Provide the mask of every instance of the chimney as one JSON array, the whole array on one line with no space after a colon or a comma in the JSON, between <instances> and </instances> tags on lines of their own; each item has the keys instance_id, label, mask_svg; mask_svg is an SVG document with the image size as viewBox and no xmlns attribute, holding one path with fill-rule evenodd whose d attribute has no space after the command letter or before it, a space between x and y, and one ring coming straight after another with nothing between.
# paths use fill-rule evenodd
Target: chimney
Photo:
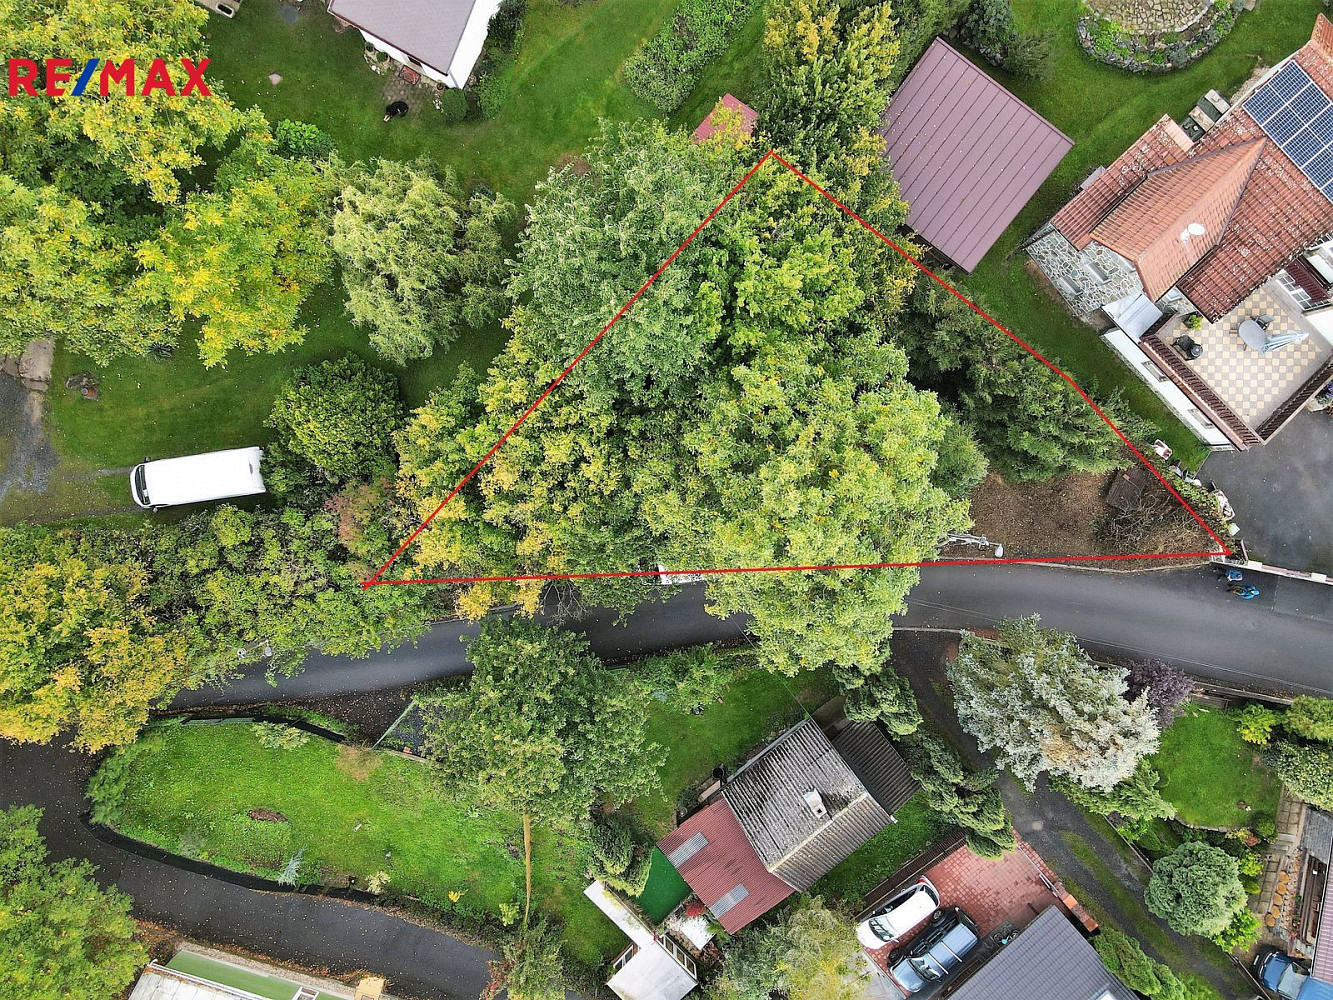
<instances>
[{"instance_id":1,"label":"chimney","mask_svg":"<svg viewBox=\"0 0 1333 1000\"><path fill-rule=\"evenodd\" d=\"M813 816L817 819L821 819L826 816L828 811L820 793L816 790L810 790L803 793L803 797Z\"/></svg>"}]
</instances>

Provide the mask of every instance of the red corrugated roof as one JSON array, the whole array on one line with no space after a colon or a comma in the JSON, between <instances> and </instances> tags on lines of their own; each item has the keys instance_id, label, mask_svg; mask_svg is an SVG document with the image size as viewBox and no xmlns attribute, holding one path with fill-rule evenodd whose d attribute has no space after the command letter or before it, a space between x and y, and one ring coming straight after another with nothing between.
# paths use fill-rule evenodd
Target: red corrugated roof
<instances>
[{"instance_id":1,"label":"red corrugated roof","mask_svg":"<svg viewBox=\"0 0 1333 1000\"><path fill-rule=\"evenodd\" d=\"M890 167L911 210L907 224L962 269L971 271L1073 145L1072 141L943 40L936 38L892 97L881 133L885 138Z\"/></svg>"},{"instance_id":2,"label":"red corrugated roof","mask_svg":"<svg viewBox=\"0 0 1333 1000\"><path fill-rule=\"evenodd\" d=\"M757 112L728 92L719 100L719 105L741 114L740 130L743 135L750 136L753 132L757 117ZM701 142L709 138L715 133L716 129L714 118L717 110L716 105L697 128L693 134L694 142Z\"/></svg>"},{"instance_id":3,"label":"red corrugated roof","mask_svg":"<svg viewBox=\"0 0 1333 1000\"><path fill-rule=\"evenodd\" d=\"M1333 205L1263 132L1239 105L1191 147L1182 130L1167 118L1162 118L1090 185L1056 214L1052 224L1080 250L1096 237L1095 229L1122 203L1138 197L1136 189L1156 170L1210 156L1223 150L1259 143L1259 150L1221 240L1193 264L1187 257L1160 255L1149 262L1145 287L1154 298L1173 283L1210 319L1219 319L1283 266L1333 231ZM1311 41L1292 56L1327 93L1333 96L1333 25L1319 14ZM1162 215L1172 214L1164 191L1138 199L1137 213L1146 218L1159 209ZM1203 199L1208 193L1206 183L1220 183L1199 172L1197 194ZM1219 194L1216 203L1228 200Z\"/></svg>"},{"instance_id":4,"label":"red corrugated roof","mask_svg":"<svg viewBox=\"0 0 1333 1000\"><path fill-rule=\"evenodd\" d=\"M728 933L734 933L788 897L795 890L768 871L750 843L731 809L724 800L720 800L695 813L657 844L666 856L698 833L708 841L702 849L676 866L682 877L705 905L711 907L739 885L745 885L748 895L717 918Z\"/></svg>"}]
</instances>

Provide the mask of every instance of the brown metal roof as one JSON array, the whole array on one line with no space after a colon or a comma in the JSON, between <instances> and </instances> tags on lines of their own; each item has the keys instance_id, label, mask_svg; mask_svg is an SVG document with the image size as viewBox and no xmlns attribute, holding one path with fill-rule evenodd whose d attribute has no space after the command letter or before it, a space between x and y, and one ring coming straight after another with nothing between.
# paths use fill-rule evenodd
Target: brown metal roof
<instances>
[{"instance_id":1,"label":"brown metal roof","mask_svg":"<svg viewBox=\"0 0 1333 1000\"><path fill-rule=\"evenodd\" d=\"M971 271L1073 145L1072 141L942 39L935 39L892 97L881 133L885 137L890 166L911 209L907 224L962 269Z\"/></svg>"},{"instance_id":2,"label":"brown metal roof","mask_svg":"<svg viewBox=\"0 0 1333 1000\"><path fill-rule=\"evenodd\" d=\"M441 73L447 73L475 5L474 0L329 0L328 7L329 12L376 37Z\"/></svg>"},{"instance_id":3,"label":"brown metal roof","mask_svg":"<svg viewBox=\"0 0 1333 1000\"><path fill-rule=\"evenodd\" d=\"M806 889L887 825L890 818L827 739L817 723L808 718L787 731L738 772L722 791L755 851L770 871L797 889ZM817 814L805 796L815 794L822 813Z\"/></svg>"},{"instance_id":4,"label":"brown metal roof","mask_svg":"<svg viewBox=\"0 0 1333 1000\"><path fill-rule=\"evenodd\" d=\"M716 917L728 933L734 933L788 897L795 890L766 869L726 801L718 800L693 815L658 843L658 847L669 857L680 848L688 852L697 845L693 852L673 863L686 882L703 903L711 908L742 885L746 895ZM694 837L701 837L703 844L686 845Z\"/></svg>"}]
</instances>

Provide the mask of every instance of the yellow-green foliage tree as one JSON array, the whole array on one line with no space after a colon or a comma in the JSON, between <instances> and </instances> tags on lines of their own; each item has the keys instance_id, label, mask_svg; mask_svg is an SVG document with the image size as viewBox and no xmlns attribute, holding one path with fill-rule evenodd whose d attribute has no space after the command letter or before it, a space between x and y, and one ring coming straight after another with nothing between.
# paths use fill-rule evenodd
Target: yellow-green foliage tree
<instances>
[{"instance_id":1,"label":"yellow-green foliage tree","mask_svg":"<svg viewBox=\"0 0 1333 1000\"><path fill-rule=\"evenodd\" d=\"M201 164L204 147L221 145L237 126L238 113L231 103L219 94L171 96L159 90L142 97L126 97L124 85L111 83L107 99L93 99L88 96L4 101L0 114L0 140L6 172L33 183L45 168L58 171L61 186L71 186L73 172L121 174L131 185L142 186L153 201L167 204L180 198L180 174ZM204 55L202 31L209 13L189 0L0 0L0 53L42 60L48 57L72 58L75 77L86 59L134 59L139 89L154 58L167 61L180 88L187 80L179 61L183 56L197 65ZM103 64L99 64L90 87L98 89ZM86 176L79 185L97 183Z\"/></svg>"},{"instance_id":2,"label":"yellow-green foliage tree","mask_svg":"<svg viewBox=\"0 0 1333 1000\"><path fill-rule=\"evenodd\" d=\"M46 742L68 728L77 747L91 751L130 741L146 719L150 706L165 699L196 679L189 662L185 637L163 624L150 606L147 570L122 546L109 537L82 534L72 529L57 532L21 528L0 531L0 589L7 597L0 605L0 736L22 742Z\"/></svg>"},{"instance_id":3,"label":"yellow-green foliage tree","mask_svg":"<svg viewBox=\"0 0 1333 1000\"><path fill-rule=\"evenodd\" d=\"M137 252L146 289L163 300L175 322L193 318L201 321L200 357L208 367L224 362L228 351L236 348L249 353L274 353L303 340L306 330L296 322L300 305L313 288L327 278L333 265L328 238L335 186L335 167L327 161L285 158L279 154L265 119L257 112L249 112L238 145L220 164L212 189L192 193L156 239L142 243Z\"/></svg>"}]
</instances>

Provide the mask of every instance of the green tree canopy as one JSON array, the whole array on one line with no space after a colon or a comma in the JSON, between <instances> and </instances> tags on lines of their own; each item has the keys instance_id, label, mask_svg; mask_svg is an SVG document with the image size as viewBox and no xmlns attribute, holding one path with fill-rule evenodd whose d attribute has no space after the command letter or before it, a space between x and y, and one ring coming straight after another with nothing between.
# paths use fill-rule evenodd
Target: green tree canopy
<instances>
[{"instance_id":1,"label":"green tree canopy","mask_svg":"<svg viewBox=\"0 0 1333 1000\"><path fill-rule=\"evenodd\" d=\"M501 284L505 273L502 230L515 214L506 198L478 193L464 199L450 170L441 171L425 158L408 163L379 159L371 167L352 170L341 190L332 224L332 246L340 261L349 312L356 323L369 329L372 347L397 365L429 356L437 345L449 347L464 325L476 327L499 317L506 303Z\"/></svg>"},{"instance_id":2,"label":"green tree canopy","mask_svg":"<svg viewBox=\"0 0 1333 1000\"><path fill-rule=\"evenodd\" d=\"M404 418L396 378L350 356L298 370L281 386L266 425L275 429L280 444L321 471L331 481L342 482L352 478L366 478L392 465L392 437Z\"/></svg>"},{"instance_id":3,"label":"green tree canopy","mask_svg":"<svg viewBox=\"0 0 1333 1000\"><path fill-rule=\"evenodd\" d=\"M1125 699L1127 670L1117 667L1097 667L1077 644L1075 637L1040 627L1038 616L1000 621L995 642L965 632L958 658L947 668L961 725L977 739L982 750L998 750L1000 762L1031 789L1042 770L1067 777L1087 788L1106 790L1131 777L1142 758L1157 749L1159 732L1145 693L1132 701Z\"/></svg>"},{"instance_id":4,"label":"green tree canopy","mask_svg":"<svg viewBox=\"0 0 1333 1000\"><path fill-rule=\"evenodd\" d=\"M42 812L29 806L0 811L0 953L5 957L0 969L0 994L32 1000L100 1000L121 995L148 957L146 949L132 937L137 927L130 915L130 899L113 889L103 889L94 881L94 868L85 861L47 862L47 848L36 827Z\"/></svg>"},{"instance_id":5,"label":"green tree canopy","mask_svg":"<svg viewBox=\"0 0 1333 1000\"><path fill-rule=\"evenodd\" d=\"M969 848L980 857L997 858L1013 848L1015 842L1011 821L998 790L994 786L997 776L996 770L976 771L969 769L955 749L943 739L923 729L903 741L902 746L913 777L921 787L923 796L932 809L964 830Z\"/></svg>"},{"instance_id":6,"label":"green tree canopy","mask_svg":"<svg viewBox=\"0 0 1333 1000\"><path fill-rule=\"evenodd\" d=\"M773 923L731 941L726 948L726 963L708 989L709 1000L764 1000L777 994L795 1000L855 1000L864 994L866 978L851 920L843 913L825 905L822 897L805 897Z\"/></svg>"},{"instance_id":7,"label":"green tree canopy","mask_svg":"<svg viewBox=\"0 0 1333 1000\"><path fill-rule=\"evenodd\" d=\"M1155 862L1150 880L1145 890L1145 903L1150 911L1163 918L1179 933L1211 936L1222 933L1230 926L1236 913L1245 907L1246 894L1240 880L1236 859L1220 849L1199 841L1189 841Z\"/></svg>"},{"instance_id":8,"label":"green tree canopy","mask_svg":"<svg viewBox=\"0 0 1333 1000\"><path fill-rule=\"evenodd\" d=\"M419 699L426 722L426 744L447 782L467 789L476 800L496 807L518 810L560 825L584 818L594 801L621 804L654 787L665 751L645 738L643 713L625 687L589 652L586 641L564 629L553 629L522 619L489 618L467 652L474 671L466 683Z\"/></svg>"},{"instance_id":9,"label":"green tree canopy","mask_svg":"<svg viewBox=\"0 0 1333 1000\"><path fill-rule=\"evenodd\" d=\"M1281 720L1283 726L1291 732L1306 739L1328 743L1333 743L1333 699L1302 695L1295 699Z\"/></svg>"},{"instance_id":10,"label":"green tree canopy","mask_svg":"<svg viewBox=\"0 0 1333 1000\"><path fill-rule=\"evenodd\" d=\"M303 340L306 331L296 321L301 302L332 270L332 256L328 241L335 183L333 167L327 162L282 157L261 112L247 112L239 142L218 167L213 188L190 193L156 239L140 244L136 254L144 272L140 280L146 292L162 300L175 321L200 320L200 357L208 368L224 362L228 351L237 348L250 353L274 353Z\"/></svg>"},{"instance_id":11,"label":"green tree canopy","mask_svg":"<svg viewBox=\"0 0 1333 1000\"><path fill-rule=\"evenodd\" d=\"M1129 777L1115 784L1110 789L1088 788L1068 778L1055 778L1051 785L1078 805L1102 815L1116 814L1128 820L1141 822L1157 818L1174 818L1176 809L1162 797L1159 787L1161 775L1143 758Z\"/></svg>"},{"instance_id":12,"label":"green tree canopy","mask_svg":"<svg viewBox=\"0 0 1333 1000\"><path fill-rule=\"evenodd\" d=\"M129 741L147 718L149 707L199 679L184 636L152 608L149 571L125 542L108 533L82 533L80 529L13 528L0 530L0 587L7 596L0 604L0 736L22 742L48 742L64 729L72 730L75 745L90 751Z\"/></svg>"},{"instance_id":13,"label":"green tree canopy","mask_svg":"<svg viewBox=\"0 0 1333 1000\"><path fill-rule=\"evenodd\" d=\"M917 562L931 557L941 537L967 523L965 510L932 477L949 424L934 398L904 381L905 361L870 313L888 311L897 292L859 266L868 235L777 164L761 169L425 532L413 556L427 572L472 575L674 568ZM726 144L697 146L657 125L608 127L588 154L588 170L554 172L538 193L510 287L512 340L473 399L451 386L419 410L400 438L402 495L425 517L711 209L744 169ZM709 611L750 613L768 666L788 673L833 661L872 673L885 660L889 621L918 575L912 568L799 574L730 574L708 579ZM539 587L480 584L464 593L460 607L471 615L515 596L532 606ZM643 582L580 583L586 598L629 608L653 592Z\"/></svg>"},{"instance_id":14,"label":"green tree canopy","mask_svg":"<svg viewBox=\"0 0 1333 1000\"><path fill-rule=\"evenodd\" d=\"M1282 782L1293 795L1322 809L1333 810L1333 747L1327 745L1309 744L1288 740L1279 740L1264 751L1264 758L1274 769Z\"/></svg>"},{"instance_id":15,"label":"green tree canopy","mask_svg":"<svg viewBox=\"0 0 1333 1000\"><path fill-rule=\"evenodd\" d=\"M1073 472L1102 472L1114 468L1120 460L1121 444L1107 425L1067 383L1026 352L1001 331L936 282L922 279L892 336L907 351L913 382L939 392L958 405L963 421L974 430L986 456L1005 477L1014 480L1036 480Z\"/></svg>"}]
</instances>

